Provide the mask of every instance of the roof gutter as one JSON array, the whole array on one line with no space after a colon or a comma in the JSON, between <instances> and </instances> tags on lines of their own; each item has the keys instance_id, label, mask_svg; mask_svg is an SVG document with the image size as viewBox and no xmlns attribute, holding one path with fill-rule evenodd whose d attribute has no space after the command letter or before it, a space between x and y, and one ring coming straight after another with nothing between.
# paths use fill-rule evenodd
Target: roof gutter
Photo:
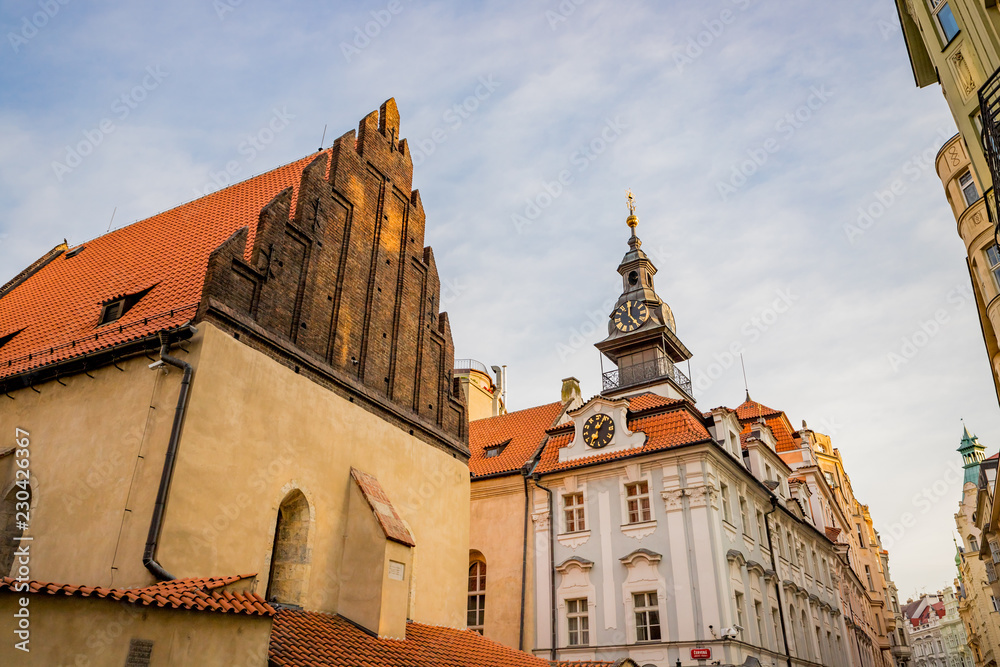
<instances>
[{"instance_id":1,"label":"roof gutter","mask_svg":"<svg viewBox=\"0 0 1000 667\"><path fill-rule=\"evenodd\" d=\"M160 581L177 579L164 569L156 559L157 548L162 529L165 508L177 452L182 424L187 405L191 378L193 374L193 367L186 362L169 355L169 340L165 333L161 333L160 362L181 369L183 373L173 422L166 452L164 463L143 556L143 565ZM196 331L195 326L188 326L189 330Z\"/></svg>"}]
</instances>

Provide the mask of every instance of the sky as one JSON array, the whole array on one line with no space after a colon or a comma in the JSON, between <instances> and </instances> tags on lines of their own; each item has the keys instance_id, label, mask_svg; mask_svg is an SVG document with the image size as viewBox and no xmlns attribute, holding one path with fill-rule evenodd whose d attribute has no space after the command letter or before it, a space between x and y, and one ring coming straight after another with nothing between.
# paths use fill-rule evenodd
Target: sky
<instances>
[{"instance_id":1,"label":"sky","mask_svg":"<svg viewBox=\"0 0 1000 667\"><path fill-rule=\"evenodd\" d=\"M433 245L458 356L508 366L508 406L513 410L558 400L562 377L576 376L586 397L600 392L601 361L595 347L622 286L616 268L627 248L625 188L635 192L642 245L657 266L656 289L676 315L678 336L694 354L690 370L699 407L737 406L744 398L741 351L751 397L833 437L861 502L869 504L902 599L953 583L954 516L961 493L959 442L964 422L994 454L1000 447L998 408L960 241L933 164L936 151L956 130L938 86L916 89L892 2L784 3L738 0L647 2L582 0L456 3L383 0L353 3L204 0L153 4L5 0L0 15L0 284L65 238L74 245L328 146L391 96L397 101L427 219L426 244Z\"/></svg>"}]
</instances>

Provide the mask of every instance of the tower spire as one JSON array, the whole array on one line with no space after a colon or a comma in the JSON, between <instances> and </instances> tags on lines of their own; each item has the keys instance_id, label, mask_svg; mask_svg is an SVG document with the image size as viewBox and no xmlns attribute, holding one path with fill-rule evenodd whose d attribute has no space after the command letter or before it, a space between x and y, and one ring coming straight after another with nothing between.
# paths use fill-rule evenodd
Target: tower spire
<instances>
[{"instance_id":1,"label":"tower spire","mask_svg":"<svg viewBox=\"0 0 1000 667\"><path fill-rule=\"evenodd\" d=\"M634 197L631 189L626 189L627 201L627 206L629 211L629 215L626 220L626 224L631 228L631 236L628 244L631 250L636 250L641 247L641 243L636 234L636 228L638 224L638 218L635 214L636 207Z\"/></svg>"}]
</instances>

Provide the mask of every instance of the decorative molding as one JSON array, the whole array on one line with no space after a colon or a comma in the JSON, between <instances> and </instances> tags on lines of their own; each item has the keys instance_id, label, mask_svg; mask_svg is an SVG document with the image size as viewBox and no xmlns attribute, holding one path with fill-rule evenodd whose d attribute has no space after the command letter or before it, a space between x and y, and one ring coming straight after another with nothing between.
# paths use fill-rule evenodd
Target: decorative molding
<instances>
[{"instance_id":1,"label":"decorative molding","mask_svg":"<svg viewBox=\"0 0 1000 667\"><path fill-rule=\"evenodd\" d=\"M709 506L716 509L717 505L718 491L712 486L700 486L702 487L691 488L687 489L687 494L690 498L689 505L692 509Z\"/></svg>"},{"instance_id":2,"label":"decorative molding","mask_svg":"<svg viewBox=\"0 0 1000 667\"><path fill-rule=\"evenodd\" d=\"M568 533L563 533L556 536L559 543L564 546L571 549L575 549L584 544L590 539L591 534L590 530Z\"/></svg>"},{"instance_id":3,"label":"decorative molding","mask_svg":"<svg viewBox=\"0 0 1000 667\"><path fill-rule=\"evenodd\" d=\"M549 529L550 521L549 511L543 511L541 512L535 512L530 515L535 525L536 531L546 531Z\"/></svg>"},{"instance_id":4,"label":"decorative molding","mask_svg":"<svg viewBox=\"0 0 1000 667\"><path fill-rule=\"evenodd\" d=\"M729 549L726 555L727 560L731 562L735 562L741 567L747 563L747 559L741 551L734 549Z\"/></svg>"},{"instance_id":5,"label":"decorative molding","mask_svg":"<svg viewBox=\"0 0 1000 667\"><path fill-rule=\"evenodd\" d=\"M573 567L577 567L585 571L591 570L595 562L576 556L572 556L559 564L555 566L555 570L561 574L565 574Z\"/></svg>"},{"instance_id":6,"label":"decorative molding","mask_svg":"<svg viewBox=\"0 0 1000 667\"><path fill-rule=\"evenodd\" d=\"M651 521L632 524L625 524L621 526L621 531L624 535L633 539L640 540L656 531L657 523L655 519Z\"/></svg>"},{"instance_id":7,"label":"decorative molding","mask_svg":"<svg viewBox=\"0 0 1000 667\"><path fill-rule=\"evenodd\" d=\"M577 410L567 411L574 424L574 436L570 444L559 449L558 458L560 463L606 454L630 450L643 447L647 439L646 434L640 431L633 432L628 429L627 418L628 401L624 399L613 400L597 395ZM583 426L590 417L599 413L610 415L614 423L614 432L610 443L604 447L592 448L584 442L582 434Z\"/></svg>"},{"instance_id":8,"label":"decorative molding","mask_svg":"<svg viewBox=\"0 0 1000 667\"><path fill-rule=\"evenodd\" d=\"M627 566L632 566L637 559L644 559L651 563L659 562L662 558L662 555L648 549L640 548L619 559L624 564Z\"/></svg>"},{"instance_id":9,"label":"decorative molding","mask_svg":"<svg viewBox=\"0 0 1000 667\"><path fill-rule=\"evenodd\" d=\"M663 498L665 510L669 512L682 509L682 498L686 495L685 490L681 488L662 491L661 494L662 500Z\"/></svg>"}]
</instances>

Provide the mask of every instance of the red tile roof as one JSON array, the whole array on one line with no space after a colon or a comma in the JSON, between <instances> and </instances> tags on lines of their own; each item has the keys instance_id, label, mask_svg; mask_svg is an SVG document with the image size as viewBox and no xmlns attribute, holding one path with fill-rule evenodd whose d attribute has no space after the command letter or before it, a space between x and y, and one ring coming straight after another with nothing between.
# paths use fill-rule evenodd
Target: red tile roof
<instances>
[{"instance_id":1,"label":"red tile roof","mask_svg":"<svg viewBox=\"0 0 1000 667\"><path fill-rule=\"evenodd\" d=\"M474 478L493 474L517 471L531 458L545 437L545 430L553 425L562 412L564 404L559 402L549 404L470 422L469 431L469 446L471 453L469 466ZM510 441L500 454L489 458L484 457L486 448L504 443Z\"/></svg>"},{"instance_id":2,"label":"red tile roof","mask_svg":"<svg viewBox=\"0 0 1000 667\"><path fill-rule=\"evenodd\" d=\"M826 535L831 542L836 542L838 537L841 532L841 529L836 527L827 526L824 530Z\"/></svg>"},{"instance_id":3,"label":"red tile roof","mask_svg":"<svg viewBox=\"0 0 1000 667\"><path fill-rule=\"evenodd\" d=\"M629 419L628 426L631 431L641 431L647 435L647 440L641 448L603 453L598 452L591 456L564 462L558 460L559 449L569 445L573 437L573 432L552 436L546 444L535 470L540 473L546 473L599 463L671 448L681 445L710 440L711 436L703 423L685 407L682 400L671 410Z\"/></svg>"},{"instance_id":4,"label":"red tile roof","mask_svg":"<svg viewBox=\"0 0 1000 667\"><path fill-rule=\"evenodd\" d=\"M748 425L752 424L762 417L770 428L776 440L776 452L790 451L801 448L795 437L795 432L792 428L784 412L770 408L752 400L748 399L736 409L738 419L745 427L743 434L749 431ZM740 441L746 441L742 437Z\"/></svg>"},{"instance_id":5,"label":"red tile roof","mask_svg":"<svg viewBox=\"0 0 1000 667\"><path fill-rule=\"evenodd\" d=\"M411 547L415 546L414 538L396 511L376 477L352 467L351 474L373 512L387 538Z\"/></svg>"},{"instance_id":6,"label":"red tile roof","mask_svg":"<svg viewBox=\"0 0 1000 667\"><path fill-rule=\"evenodd\" d=\"M633 413L641 412L649 409L677 405L684 403L684 400L667 398L653 393L645 393L634 397L629 400L629 411Z\"/></svg>"},{"instance_id":7,"label":"red tile roof","mask_svg":"<svg viewBox=\"0 0 1000 667\"><path fill-rule=\"evenodd\" d=\"M190 578L168 581L145 587L127 589L79 586L32 581L27 582L30 593L84 597L108 598L117 601L125 601L146 606L240 614L255 616L271 616L276 612L260 595L250 592L219 590L231 584L256 576L256 574L234 576L202 578ZM5 577L0 580L0 591L23 593L18 582L14 578Z\"/></svg>"},{"instance_id":8,"label":"red tile roof","mask_svg":"<svg viewBox=\"0 0 1000 667\"><path fill-rule=\"evenodd\" d=\"M304 169L321 154L315 154L83 243L83 250L71 258L62 253L0 297L0 338L21 331L0 348L0 378L144 337L161 330L177 327L195 316L210 252L243 226L250 228L246 253L251 252L260 210L285 188L297 189ZM151 288L149 292L117 322L98 327L103 302ZM298 193L293 191L292 202L293 212Z\"/></svg>"},{"instance_id":9,"label":"red tile roof","mask_svg":"<svg viewBox=\"0 0 1000 667\"><path fill-rule=\"evenodd\" d=\"M405 639L379 638L358 627L342 617L315 612L281 609L274 617L269 649L269 664L278 667L548 667L548 662L498 644L472 631L407 622Z\"/></svg>"}]
</instances>

